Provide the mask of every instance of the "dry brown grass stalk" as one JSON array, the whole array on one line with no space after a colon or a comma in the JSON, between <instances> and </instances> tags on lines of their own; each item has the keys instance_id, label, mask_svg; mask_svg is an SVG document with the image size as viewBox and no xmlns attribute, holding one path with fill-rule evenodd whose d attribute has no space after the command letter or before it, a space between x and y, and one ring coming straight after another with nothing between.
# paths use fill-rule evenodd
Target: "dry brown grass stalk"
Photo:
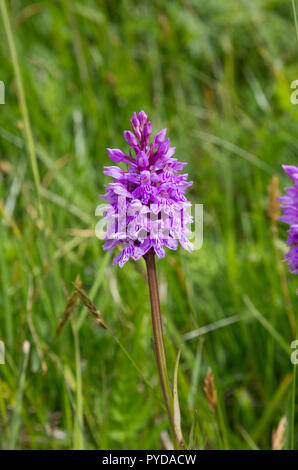
<instances>
[{"instance_id":1,"label":"dry brown grass stalk","mask_svg":"<svg viewBox=\"0 0 298 470\"><path fill-rule=\"evenodd\" d=\"M280 195L279 190L278 183L278 178L275 176L273 176L270 183L268 190L268 210L267 210L269 218L271 219L272 225L272 226L276 226L277 221L280 214L280 204L277 198Z\"/></svg>"},{"instance_id":2,"label":"dry brown grass stalk","mask_svg":"<svg viewBox=\"0 0 298 470\"><path fill-rule=\"evenodd\" d=\"M284 415L279 422L277 428L273 431L272 436L272 450L281 450L283 449L285 433L287 423L287 419Z\"/></svg>"},{"instance_id":3,"label":"dry brown grass stalk","mask_svg":"<svg viewBox=\"0 0 298 470\"><path fill-rule=\"evenodd\" d=\"M204 383L204 391L208 401L209 406L213 414L217 413L216 412L217 396L216 388L215 387L213 375L211 370L209 367Z\"/></svg>"},{"instance_id":4,"label":"dry brown grass stalk","mask_svg":"<svg viewBox=\"0 0 298 470\"><path fill-rule=\"evenodd\" d=\"M85 306L87 308L88 312L94 319L98 325L105 329L109 329L105 321L103 316L89 298L83 289L82 289L80 284L75 281L73 284L74 286L74 290L76 295L81 301Z\"/></svg>"},{"instance_id":5,"label":"dry brown grass stalk","mask_svg":"<svg viewBox=\"0 0 298 470\"><path fill-rule=\"evenodd\" d=\"M67 301L66 306L61 319L60 319L56 332L57 337L61 332L66 323L70 317L79 300L77 294L77 293L74 289L68 297L67 296ZM79 275L77 275L74 286L75 285L80 286L82 285Z\"/></svg>"}]
</instances>

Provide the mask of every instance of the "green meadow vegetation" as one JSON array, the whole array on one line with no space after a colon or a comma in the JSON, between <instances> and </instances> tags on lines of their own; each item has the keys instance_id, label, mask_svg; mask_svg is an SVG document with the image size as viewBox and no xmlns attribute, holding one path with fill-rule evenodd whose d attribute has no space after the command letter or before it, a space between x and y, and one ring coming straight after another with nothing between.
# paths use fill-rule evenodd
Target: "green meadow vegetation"
<instances>
[{"instance_id":1,"label":"green meadow vegetation","mask_svg":"<svg viewBox=\"0 0 298 470\"><path fill-rule=\"evenodd\" d=\"M298 421L295 436L291 432L292 420L298 405L293 403L293 369L290 345L295 338L298 278L289 274L281 259L286 250L286 226L272 219L273 195L269 205L268 186L272 194L290 184L280 164L298 164L298 107L290 102L292 80L298 79L298 49L292 5L290 0L214 0L202 1L64 0L40 1L0 0L0 79L5 83L5 103L0 107L0 338L5 344L5 364L0 365L0 449L162 449L169 446L168 424L151 343L152 331L144 261L129 261L122 270L112 265L112 257L101 249L102 242L95 237L95 210L108 179L102 168L110 163L105 147L128 149L123 134L134 111L146 110L156 131L166 127L179 159L188 162L187 170L194 183L187 194L192 202L204 204L204 241L201 249L190 254L180 249L157 261L169 372L172 382L178 346L182 345L178 379L183 433L186 444L197 449L272 449L272 434L284 416L280 433L284 448L298 448ZM110 328L106 331L91 318L83 304L78 302L58 337L55 332L78 274L84 289ZM204 390L208 370L212 369L216 402L212 409Z\"/></svg>"}]
</instances>

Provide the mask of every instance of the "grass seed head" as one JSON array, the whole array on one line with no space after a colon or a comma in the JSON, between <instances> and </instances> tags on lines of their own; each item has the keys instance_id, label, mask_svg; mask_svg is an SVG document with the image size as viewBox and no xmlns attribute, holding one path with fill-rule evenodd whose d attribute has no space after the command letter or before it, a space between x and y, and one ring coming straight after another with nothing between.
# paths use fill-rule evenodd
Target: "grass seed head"
<instances>
[{"instance_id":1,"label":"grass seed head","mask_svg":"<svg viewBox=\"0 0 298 470\"><path fill-rule=\"evenodd\" d=\"M271 180L270 184L268 188L268 215L274 225L277 221L280 214L280 204L277 198L280 195L278 185L278 178L274 175Z\"/></svg>"},{"instance_id":2,"label":"grass seed head","mask_svg":"<svg viewBox=\"0 0 298 470\"><path fill-rule=\"evenodd\" d=\"M211 370L209 367L204 383L204 391L208 401L209 406L213 414L215 414L216 410L217 398L217 394L215 386L214 381L213 375Z\"/></svg>"}]
</instances>

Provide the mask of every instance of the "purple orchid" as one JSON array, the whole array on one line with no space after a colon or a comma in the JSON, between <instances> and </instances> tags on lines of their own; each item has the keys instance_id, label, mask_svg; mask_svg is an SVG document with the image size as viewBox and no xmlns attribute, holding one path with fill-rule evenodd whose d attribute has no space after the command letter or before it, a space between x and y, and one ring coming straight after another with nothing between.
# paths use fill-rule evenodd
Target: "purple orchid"
<instances>
[{"instance_id":1,"label":"purple orchid","mask_svg":"<svg viewBox=\"0 0 298 470\"><path fill-rule=\"evenodd\" d=\"M288 262L288 267L290 272L294 274L298 274L298 168L295 166L282 165L283 169L292 180L295 186L288 187L284 189L287 191L285 195L277 198L281 202L281 206L283 214L279 219L286 223L290 225L289 234L287 242L288 246L291 246L289 252L285 255L284 260Z\"/></svg>"},{"instance_id":2,"label":"purple orchid","mask_svg":"<svg viewBox=\"0 0 298 470\"><path fill-rule=\"evenodd\" d=\"M187 237L191 232L186 226L193 221L188 211L192 204L183 195L192 182L187 181L188 174L179 174L186 164L178 161L174 156L176 147L170 147L170 139L165 137L167 129L163 129L150 139L152 132L151 123L143 110L132 115L131 123L133 132L124 131L124 138L130 147L128 155L117 149L107 149L110 158L116 163L126 163L126 171L117 166L104 167L104 173L115 179L106 186L106 194L101 196L109 203L105 213L107 228L103 248L111 253L116 246L120 245L124 248L114 260L121 268L130 257L136 260L143 256L152 248L160 259L165 256L164 246L176 251L179 242L184 249L191 251L193 247Z\"/></svg>"}]
</instances>

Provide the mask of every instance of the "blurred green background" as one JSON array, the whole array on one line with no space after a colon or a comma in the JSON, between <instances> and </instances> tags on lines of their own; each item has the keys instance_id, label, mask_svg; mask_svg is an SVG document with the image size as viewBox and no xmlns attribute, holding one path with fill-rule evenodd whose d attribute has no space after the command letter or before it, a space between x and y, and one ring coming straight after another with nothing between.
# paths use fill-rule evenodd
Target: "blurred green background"
<instances>
[{"instance_id":1,"label":"blurred green background","mask_svg":"<svg viewBox=\"0 0 298 470\"><path fill-rule=\"evenodd\" d=\"M281 163L297 164L297 107L290 102L292 80L298 79L297 44L291 2L287 0L134 1L130 0L40 1L1 0L1 77L6 87L6 103L0 106L0 337L6 345L6 365L0 365L0 448L53 449L160 449L168 446L167 425L150 339L152 335L149 301L142 262L128 262L122 270L114 266L94 235L98 197L109 178L103 175L103 166L110 164L105 147L127 148L123 135L133 112L143 109L150 115L154 132L165 126L180 159L189 162L187 169L194 184L188 194L193 203L204 203L204 241L202 249L190 255L181 249L157 262L171 378L178 346L183 343L179 377L179 389L184 437L187 442L194 417L192 446L202 449L271 449L272 433L283 416L287 416L283 447L290 447L292 372L289 344L294 338L298 280L286 273L286 266L279 261L286 249L286 227L278 224L277 233L268 215L268 186L273 175L278 176L280 189L290 183L281 171ZM111 335L91 321L80 304L57 339L55 332L77 273L84 287L131 358L125 354ZM211 413L203 388L208 368L212 369L217 391L216 414ZM132 361L142 372L151 389L136 370ZM35 179L31 170L36 158ZM298 448L298 425L294 444Z\"/></svg>"}]
</instances>

